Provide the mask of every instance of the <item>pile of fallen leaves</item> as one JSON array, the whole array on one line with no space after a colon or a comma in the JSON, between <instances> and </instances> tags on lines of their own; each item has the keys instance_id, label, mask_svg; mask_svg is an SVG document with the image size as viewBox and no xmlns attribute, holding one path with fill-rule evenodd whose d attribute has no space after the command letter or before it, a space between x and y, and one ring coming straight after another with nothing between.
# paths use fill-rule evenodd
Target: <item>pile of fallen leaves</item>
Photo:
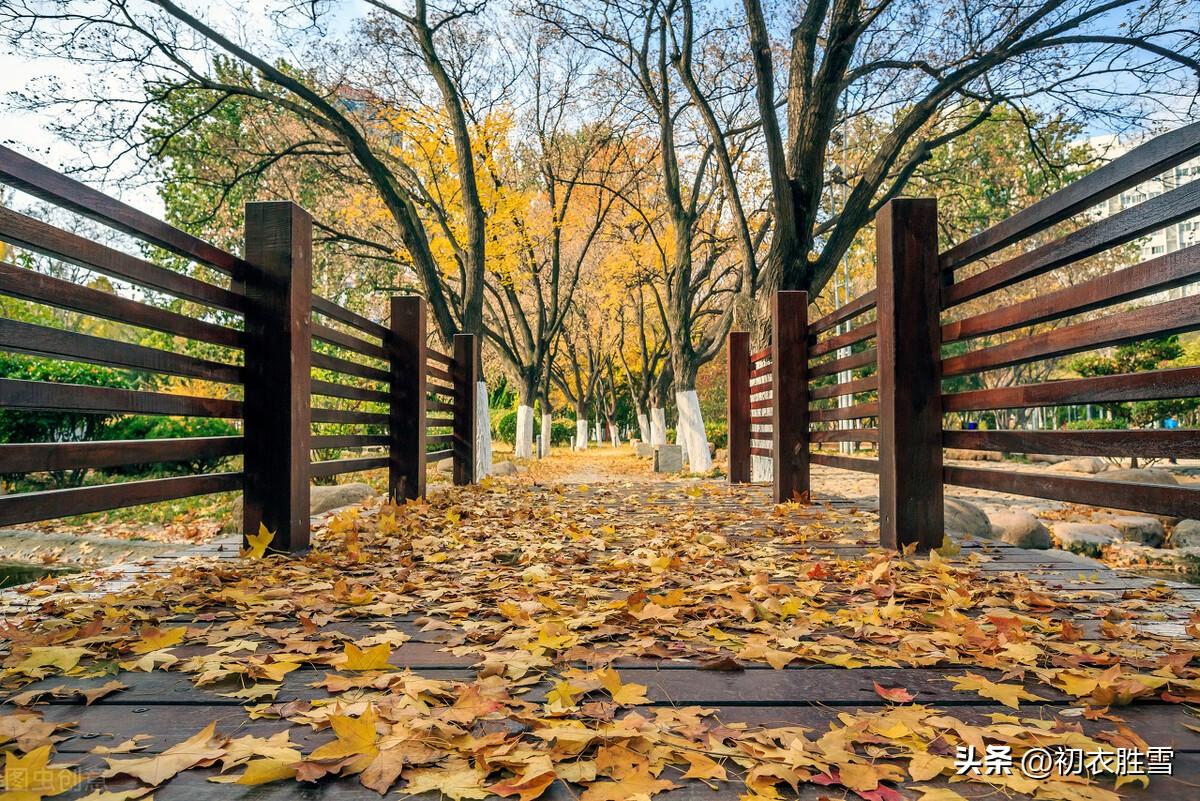
<instances>
[{"instance_id":1,"label":"pile of fallen leaves","mask_svg":"<svg viewBox=\"0 0 1200 801\"><path fill-rule=\"evenodd\" d=\"M134 780L131 789L88 796L112 801L139 797L186 771L205 768L208 780L249 785L353 777L377 792L438 792L451 799L538 798L556 781L569 783L583 801L644 799L691 782L744 785L746 801L766 801L807 784L844 788L869 801L897 801L902 783L928 801L958 798L945 779L1050 799L1106 799L1132 776L1027 778L1017 773L954 775L957 747L1008 746L1016 758L1031 748L1146 747L1112 708L1145 699L1200 703L1195 619L1178 638L1149 634L1132 619L1169 596L1164 589L1129 593L1119 606L1100 606L1044 586L1027 574L980 569L982 556L913 558L845 546L871 537L867 516L792 505L769 509L753 506L744 491L717 484L575 488L534 485L526 479L446 491L427 502L346 510L316 534L313 553L298 560L265 554L271 535L255 538L245 560L196 560L118 594L91 594L96 578L76 577L44 582L26 593L35 607L4 622L8 650L0 680L16 710L0 719L0 743L6 750L6 789L24 799L49 797L83 782L83 773L51 765L52 748L65 724L47 722L35 709L48 699L81 696L88 704L157 676L174 676L243 704L245 719L285 721L286 728L268 737L233 735L236 722L215 723L155 754L140 755L146 737L99 749L105 778ZM874 685L887 707L824 713L821 726L740 721L727 710L658 704L621 667L646 662L734 672L751 687L759 667L914 668L961 666L947 674L949 688L1011 708L1050 696L1074 699L1077 720L1031 718L997 710L982 718L956 715L899 686ZM422 674L420 662L446 664Z\"/></svg>"}]
</instances>

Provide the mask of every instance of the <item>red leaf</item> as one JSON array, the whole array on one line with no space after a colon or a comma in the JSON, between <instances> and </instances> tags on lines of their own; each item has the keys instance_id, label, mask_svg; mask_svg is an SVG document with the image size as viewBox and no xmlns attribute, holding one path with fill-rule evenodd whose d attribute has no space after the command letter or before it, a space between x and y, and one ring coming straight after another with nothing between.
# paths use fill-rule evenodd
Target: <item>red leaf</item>
<instances>
[{"instance_id":1,"label":"red leaf","mask_svg":"<svg viewBox=\"0 0 1200 801\"><path fill-rule=\"evenodd\" d=\"M910 693L903 687L898 687L886 688L882 686L877 682L873 682L875 692L884 699L893 702L900 703L904 703L913 701L915 696Z\"/></svg>"}]
</instances>

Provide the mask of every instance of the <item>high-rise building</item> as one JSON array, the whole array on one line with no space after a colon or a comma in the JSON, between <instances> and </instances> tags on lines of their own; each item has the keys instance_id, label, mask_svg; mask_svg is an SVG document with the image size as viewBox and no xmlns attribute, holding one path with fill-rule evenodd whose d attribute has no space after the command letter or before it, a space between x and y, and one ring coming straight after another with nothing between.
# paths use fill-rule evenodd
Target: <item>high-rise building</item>
<instances>
[{"instance_id":1,"label":"high-rise building","mask_svg":"<svg viewBox=\"0 0 1200 801\"><path fill-rule=\"evenodd\" d=\"M1098 217L1106 217L1165 193L1191 181L1200 180L1200 156L1127 189L1102 204L1096 211ZM1141 262L1200 243L1200 214L1152 233L1139 241ZM1090 138L1087 143L1099 156L1111 160L1130 150L1137 142L1126 141L1115 135L1105 135ZM1200 281L1165 292L1150 300L1159 301L1200 294Z\"/></svg>"}]
</instances>

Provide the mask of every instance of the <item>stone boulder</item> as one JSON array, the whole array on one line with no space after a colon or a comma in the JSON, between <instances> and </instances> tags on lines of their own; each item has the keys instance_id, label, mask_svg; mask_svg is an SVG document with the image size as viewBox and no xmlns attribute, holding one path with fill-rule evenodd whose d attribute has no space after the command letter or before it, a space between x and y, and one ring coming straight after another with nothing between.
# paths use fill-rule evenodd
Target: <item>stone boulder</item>
<instances>
[{"instance_id":1,"label":"stone boulder","mask_svg":"<svg viewBox=\"0 0 1200 801\"><path fill-rule=\"evenodd\" d=\"M1099 557L1107 546L1123 541L1120 532L1113 526L1096 523L1064 522L1054 522L1051 527L1054 542L1059 548L1087 556Z\"/></svg>"},{"instance_id":2,"label":"stone boulder","mask_svg":"<svg viewBox=\"0 0 1200 801\"><path fill-rule=\"evenodd\" d=\"M635 453L638 458L653 458L655 449L655 447L649 443L639 442L635 446Z\"/></svg>"},{"instance_id":3,"label":"stone boulder","mask_svg":"<svg viewBox=\"0 0 1200 801\"><path fill-rule=\"evenodd\" d=\"M453 459L447 458L438 462L436 469L439 474L447 475L448 476L453 474Z\"/></svg>"},{"instance_id":4,"label":"stone boulder","mask_svg":"<svg viewBox=\"0 0 1200 801\"><path fill-rule=\"evenodd\" d=\"M1079 457L1053 464L1047 469L1058 472L1071 472L1091 474L1095 474L1106 471L1110 465L1099 457Z\"/></svg>"},{"instance_id":5,"label":"stone boulder","mask_svg":"<svg viewBox=\"0 0 1200 801\"><path fill-rule=\"evenodd\" d=\"M948 496L944 499L944 510L945 530L946 534L967 535L980 538L989 538L991 534L991 527L987 515L978 507L973 504L961 499Z\"/></svg>"},{"instance_id":6,"label":"stone boulder","mask_svg":"<svg viewBox=\"0 0 1200 801\"><path fill-rule=\"evenodd\" d=\"M1190 519L1185 519L1175 525L1171 534L1171 545L1176 548L1200 548L1200 520Z\"/></svg>"},{"instance_id":7,"label":"stone boulder","mask_svg":"<svg viewBox=\"0 0 1200 801\"><path fill-rule=\"evenodd\" d=\"M314 516L343 507L364 502L376 496L375 489L364 483L355 482L335 485L318 485L310 487L310 515ZM239 494L234 500L229 518L223 530L227 532L237 532L242 527L243 507L243 497Z\"/></svg>"},{"instance_id":8,"label":"stone boulder","mask_svg":"<svg viewBox=\"0 0 1200 801\"><path fill-rule=\"evenodd\" d=\"M949 460L972 461L991 461L998 462L1003 460L1003 456L1000 452L955 448L948 448L944 450L944 458Z\"/></svg>"},{"instance_id":9,"label":"stone boulder","mask_svg":"<svg viewBox=\"0 0 1200 801\"><path fill-rule=\"evenodd\" d=\"M1048 549L1053 546L1050 532L1036 516L1029 512L1021 510L1002 510L988 514L992 538L1019 547L1030 549Z\"/></svg>"},{"instance_id":10,"label":"stone boulder","mask_svg":"<svg viewBox=\"0 0 1200 801\"><path fill-rule=\"evenodd\" d=\"M727 449L723 448L718 448L715 452L713 457L714 461L722 462L726 462L728 459L728 453Z\"/></svg>"},{"instance_id":11,"label":"stone boulder","mask_svg":"<svg viewBox=\"0 0 1200 801\"><path fill-rule=\"evenodd\" d=\"M496 476L512 476L518 473L517 465L511 461L492 463L490 474Z\"/></svg>"},{"instance_id":12,"label":"stone boulder","mask_svg":"<svg viewBox=\"0 0 1200 801\"><path fill-rule=\"evenodd\" d=\"M1162 522L1158 518L1144 515L1114 515L1103 517L1100 521L1118 530L1125 541L1153 547L1160 547L1165 541L1165 529Z\"/></svg>"},{"instance_id":13,"label":"stone boulder","mask_svg":"<svg viewBox=\"0 0 1200 801\"><path fill-rule=\"evenodd\" d=\"M1055 464L1061 462L1071 460L1070 456L1042 454L1026 454L1027 460L1034 463L1038 463Z\"/></svg>"},{"instance_id":14,"label":"stone boulder","mask_svg":"<svg viewBox=\"0 0 1200 801\"><path fill-rule=\"evenodd\" d=\"M1135 469L1119 469L1107 471L1103 478L1107 481L1119 481L1149 484L1178 485L1178 481L1172 473L1162 470L1133 468Z\"/></svg>"}]
</instances>

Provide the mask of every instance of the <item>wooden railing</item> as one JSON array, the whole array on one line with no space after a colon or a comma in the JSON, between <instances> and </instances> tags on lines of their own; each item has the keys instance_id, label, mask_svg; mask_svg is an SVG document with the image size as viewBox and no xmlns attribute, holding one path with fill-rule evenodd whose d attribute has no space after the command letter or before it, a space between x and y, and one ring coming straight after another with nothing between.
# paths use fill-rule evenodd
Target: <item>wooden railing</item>
<instances>
[{"instance_id":1,"label":"wooden railing","mask_svg":"<svg viewBox=\"0 0 1200 801\"><path fill-rule=\"evenodd\" d=\"M312 227L310 215L291 202L250 203L246 208L244 257L229 253L5 148L0 148L0 182L166 252L194 267L191 276L0 206L0 242L113 278L155 298L164 294L195 306L187 313L64 280L0 260L0 295L160 332L175 338L159 348L0 317L0 351L128 370L137 375L196 378L217 385L219 397L0 378L0 409L219 418L241 422L242 435L145 440L19 443L0 444L0 474L77 470L243 455L243 470L44 490L0 496L0 526L226 491L244 491L243 531L255 533L261 523L276 534L273 549L295 552L308 548L310 479L387 466L392 496L411 499L424 495L426 463L453 457L456 483L473 481L474 403L479 351L474 335L456 338L454 358L427 349L424 302L414 297L393 297L391 326L385 326L311 293ZM381 455L311 462L313 449L387 447ZM368 403L379 411L323 407L329 398ZM350 425L354 433L312 434L312 424ZM188 355L180 340L205 344L204 356ZM446 425L454 434L425 437L426 427ZM451 411L452 419L426 419L426 411ZM454 447L426 454L426 442L450 444ZM427 392L450 400L427 400Z\"/></svg>"},{"instance_id":2,"label":"wooden railing","mask_svg":"<svg viewBox=\"0 0 1200 801\"><path fill-rule=\"evenodd\" d=\"M945 415L994 410L1200 397L1200 367L1186 367L945 393L943 380L1200 329L1200 298L1192 296L1112 311L1111 306L1145 299L1200 280L1200 244L1080 282L1062 281L1064 288L1012 302L992 294L1022 281L1052 272L1200 214L1200 181L1192 181L1039 246L1029 246L980 270L975 264L1007 247L1017 245L1139 183L1200 155L1200 123L1152 140L997 225L939 254L937 244L937 208L934 199L895 199L877 215L876 288L807 327L806 349L780 345L781 329L802 320L781 292L774 315L771 368L776 395L789 370L808 369L803 391L773 399L772 426L804 426L806 434L793 434L791 441L877 443L878 460L816 452L781 460L777 432L771 451L778 503L808 491L808 462L879 474L881 544L935 548L943 538L943 484L1173 516L1200 517L1200 489L1172 484L1124 481L943 465L943 447L1008 453L1159 458L1200 458L1200 431L1194 429L1090 431L946 430ZM734 437L747 440L751 411L738 394L746 389L740 375L753 365L740 352L749 348L747 335L735 332L730 338L730 479L744 482L750 475L735 459ZM879 421L873 426L846 430L835 426L843 421ZM861 374L828 386L821 379L854 370ZM1032 327L1078 317L1064 325L1036 332ZM999 344L979 340L1004 333L1017 333ZM964 315L959 307L978 298L981 302ZM850 405L831 405L839 395L852 397ZM849 325L874 309L876 318Z\"/></svg>"}]
</instances>

